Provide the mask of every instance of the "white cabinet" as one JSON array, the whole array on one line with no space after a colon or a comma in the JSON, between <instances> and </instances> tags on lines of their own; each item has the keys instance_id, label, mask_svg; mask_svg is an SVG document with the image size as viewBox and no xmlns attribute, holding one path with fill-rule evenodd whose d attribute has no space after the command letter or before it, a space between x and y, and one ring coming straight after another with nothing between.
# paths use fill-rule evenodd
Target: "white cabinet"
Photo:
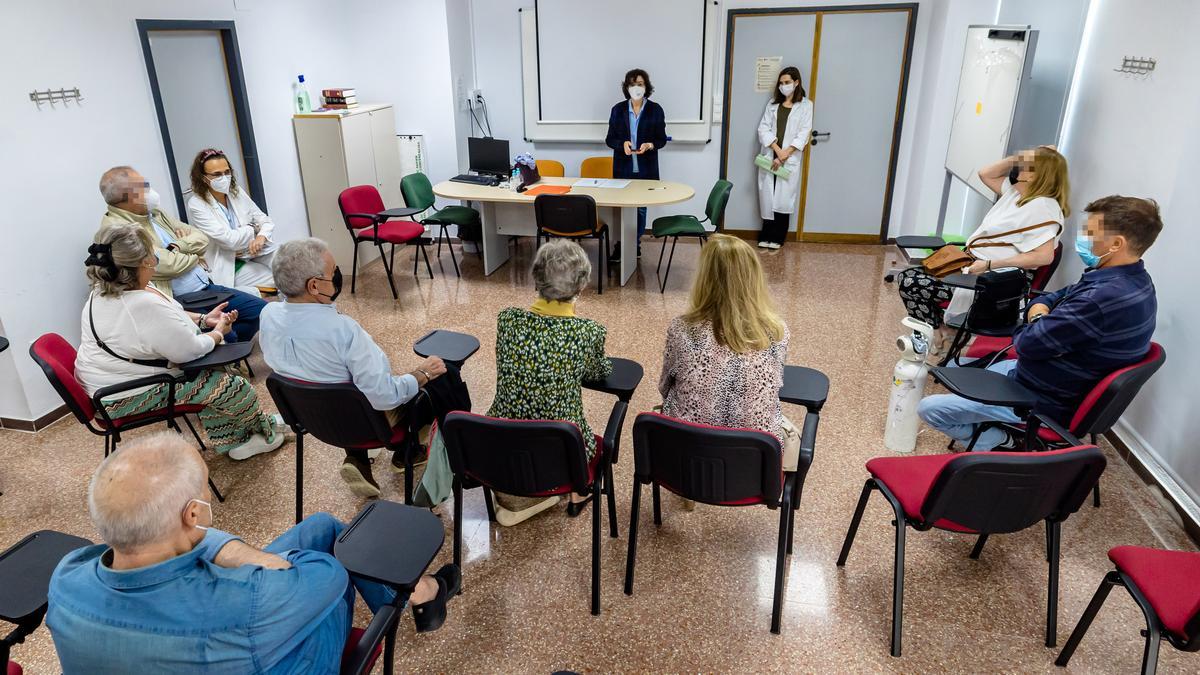
<instances>
[{"instance_id":1,"label":"white cabinet","mask_svg":"<svg viewBox=\"0 0 1200 675\"><path fill-rule=\"evenodd\" d=\"M375 185L387 209L404 205L400 191L401 167L396 135L393 108L389 105L363 105L346 114L328 113L294 114L293 121L311 235L327 242L343 274L350 275L353 256L353 244L338 207L337 197L346 188L359 185ZM377 250L371 244L359 247L359 266L377 257Z\"/></svg>"}]
</instances>

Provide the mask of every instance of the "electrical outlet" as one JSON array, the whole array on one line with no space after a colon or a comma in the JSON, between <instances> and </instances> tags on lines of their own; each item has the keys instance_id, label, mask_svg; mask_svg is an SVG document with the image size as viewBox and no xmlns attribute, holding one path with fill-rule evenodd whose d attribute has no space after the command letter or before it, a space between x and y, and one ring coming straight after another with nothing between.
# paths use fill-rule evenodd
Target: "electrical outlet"
<instances>
[{"instance_id":1,"label":"electrical outlet","mask_svg":"<svg viewBox=\"0 0 1200 675\"><path fill-rule=\"evenodd\" d=\"M469 94L471 100L477 103L482 102L482 94L480 89L476 88L470 90Z\"/></svg>"}]
</instances>

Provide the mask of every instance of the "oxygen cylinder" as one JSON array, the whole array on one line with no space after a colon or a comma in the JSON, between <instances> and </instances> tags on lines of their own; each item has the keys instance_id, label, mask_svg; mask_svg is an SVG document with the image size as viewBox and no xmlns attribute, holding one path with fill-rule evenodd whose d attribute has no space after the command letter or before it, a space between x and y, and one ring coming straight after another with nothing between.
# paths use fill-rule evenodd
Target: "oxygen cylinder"
<instances>
[{"instance_id":1,"label":"oxygen cylinder","mask_svg":"<svg viewBox=\"0 0 1200 675\"><path fill-rule=\"evenodd\" d=\"M923 395L929 367L926 361L927 348L933 333L932 327L908 316L901 322L912 330L911 336L903 335L897 338L897 346L901 352L901 357L894 367L884 439L886 448L895 452L912 452L915 448L920 421L918 414L918 407Z\"/></svg>"}]
</instances>

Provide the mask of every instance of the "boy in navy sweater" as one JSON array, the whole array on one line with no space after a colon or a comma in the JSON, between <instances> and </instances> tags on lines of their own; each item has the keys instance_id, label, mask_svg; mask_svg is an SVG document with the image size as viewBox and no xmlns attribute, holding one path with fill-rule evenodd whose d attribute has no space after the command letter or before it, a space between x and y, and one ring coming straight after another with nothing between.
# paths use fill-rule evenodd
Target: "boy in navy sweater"
<instances>
[{"instance_id":1,"label":"boy in navy sweater","mask_svg":"<svg viewBox=\"0 0 1200 675\"><path fill-rule=\"evenodd\" d=\"M1033 300L1027 311L1027 322L1014 332L1013 344L1017 359L999 362L989 369L1004 373L1038 395L1036 410L1066 426L1075 410L1093 386L1113 371L1141 360L1147 352L1155 327L1157 305L1154 286L1141 258L1163 227L1157 204L1152 200L1113 195L1096 200L1084 209L1089 215L1084 229L1077 237L1076 250L1088 269L1077 283ZM920 403L919 414L926 423L966 445L980 422L1020 422L1011 408L974 402L952 394L929 396ZM977 450L1010 449L1014 442L1003 429L991 428L982 433L973 448Z\"/></svg>"}]
</instances>

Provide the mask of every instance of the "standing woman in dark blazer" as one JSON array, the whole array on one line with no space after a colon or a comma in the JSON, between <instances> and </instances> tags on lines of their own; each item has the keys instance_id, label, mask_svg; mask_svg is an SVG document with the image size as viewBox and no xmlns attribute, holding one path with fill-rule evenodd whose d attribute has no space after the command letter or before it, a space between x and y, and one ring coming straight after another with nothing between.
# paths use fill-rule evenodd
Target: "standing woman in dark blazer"
<instances>
[{"instance_id":1,"label":"standing woman in dark blazer","mask_svg":"<svg viewBox=\"0 0 1200 675\"><path fill-rule=\"evenodd\" d=\"M626 73L621 86L625 99L611 108L606 144L613 150L613 178L646 179L660 179L657 151L667 144L664 110L660 105L647 99L654 91L647 71L636 67ZM646 207L638 207L637 215L638 257L641 255L640 240L646 228L647 212ZM620 248L609 259L611 264L620 261Z\"/></svg>"}]
</instances>

